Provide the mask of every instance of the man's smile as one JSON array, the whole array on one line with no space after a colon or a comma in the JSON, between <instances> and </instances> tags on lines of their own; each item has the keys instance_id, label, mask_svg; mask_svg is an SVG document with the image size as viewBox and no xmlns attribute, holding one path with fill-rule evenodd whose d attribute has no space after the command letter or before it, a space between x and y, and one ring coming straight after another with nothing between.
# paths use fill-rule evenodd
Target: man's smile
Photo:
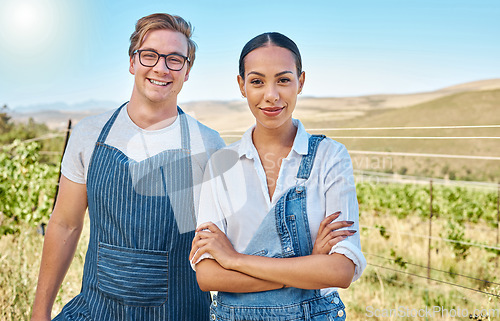
<instances>
[{"instance_id":1,"label":"man's smile","mask_svg":"<svg viewBox=\"0 0 500 321\"><path fill-rule=\"evenodd\" d=\"M150 82L151 83L155 85L164 86L168 85L170 83L158 81L153 79L149 79L148 77L148 79Z\"/></svg>"}]
</instances>

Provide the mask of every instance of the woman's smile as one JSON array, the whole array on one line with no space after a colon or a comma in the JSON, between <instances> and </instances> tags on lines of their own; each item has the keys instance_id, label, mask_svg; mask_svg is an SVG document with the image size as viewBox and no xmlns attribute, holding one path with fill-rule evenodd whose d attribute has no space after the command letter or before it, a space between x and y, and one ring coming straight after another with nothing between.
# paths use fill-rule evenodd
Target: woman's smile
<instances>
[{"instance_id":1,"label":"woman's smile","mask_svg":"<svg viewBox=\"0 0 500 321\"><path fill-rule=\"evenodd\" d=\"M261 107L259 108L266 116L270 117L274 117L279 115L285 108L286 107Z\"/></svg>"}]
</instances>

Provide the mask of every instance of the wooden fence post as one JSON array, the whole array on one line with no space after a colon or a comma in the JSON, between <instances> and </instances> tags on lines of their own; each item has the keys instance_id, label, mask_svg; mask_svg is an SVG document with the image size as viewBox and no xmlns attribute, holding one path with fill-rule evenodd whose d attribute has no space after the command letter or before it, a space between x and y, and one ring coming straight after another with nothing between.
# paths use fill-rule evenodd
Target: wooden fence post
<instances>
[{"instance_id":1,"label":"wooden fence post","mask_svg":"<svg viewBox=\"0 0 500 321\"><path fill-rule=\"evenodd\" d=\"M61 157L61 163L65 152L70 135L71 127L72 123L70 118L68 121L68 125L66 135L65 141ZM61 176L61 166L60 166L58 178L56 186L56 189L53 203L52 210L53 212L56 203L59 187L59 183ZM38 231L39 229L39 234L44 235L45 235L45 228L46 224L42 222L39 226Z\"/></svg>"},{"instance_id":2,"label":"wooden fence post","mask_svg":"<svg viewBox=\"0 0 500 321\"><path fill-rule=\"evenodd\" d=\"M498 184L497 204L497 222L496 245L497 247L499 246L499 242L500 224L500 181ZM498 269L498 254L496 257L496 266Z\"/></svg>"},{"instance_id":3,"label":"wooden fence post","mask_svg":"<svg viewBox=\"0 0 500 321\"><path fill-rule=\"evenodd\" d=\"M66 135L65 142L63 147L63 151L61 157L61 163L65 152L70 135L71 127L72 123L70 118L68 121L68 125ZM60 166L58 179L57 182L55 195L52 209L53 211L56 203L59 186L59 182L61 177L61 166Z\"/></svg>"},{"instance_id":4,"label":"wooden fence post","mask_svg":"<svg viewBox=\"0 0 500 321\"><path fill-rule=\"evenodd\" d=\"M432 179L430 179L430 188L429 192L430 196L430 206L429 225L429 229L428 250L428 255L427 270L428 284L430 281L430 275L431 255L431 247L432 227L433 207L433 190Z\"/></svg>"}]
</instances>

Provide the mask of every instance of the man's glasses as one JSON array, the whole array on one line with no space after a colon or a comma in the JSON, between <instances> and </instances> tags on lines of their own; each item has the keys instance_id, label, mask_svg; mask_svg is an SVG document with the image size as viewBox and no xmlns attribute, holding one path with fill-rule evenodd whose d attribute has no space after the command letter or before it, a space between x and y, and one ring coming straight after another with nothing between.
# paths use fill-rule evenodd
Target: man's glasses
<instances>
[{"instance_id":1,"label":"man's glasses","mask_svg":"<svg viewBox=\"0 0 500 321\"><path fill-rule=\"evenodd\" d=\"M157 64L161 57L165 57L165 63L167 68L172 71L178 71L182 69L186 61L190 62L189 58L176 53L168 54L169 55L160 54L153 50L134 50L133 54L139 53L139 60L142 65L146 67L153 67Z\"/></svg>"}]
</instances>

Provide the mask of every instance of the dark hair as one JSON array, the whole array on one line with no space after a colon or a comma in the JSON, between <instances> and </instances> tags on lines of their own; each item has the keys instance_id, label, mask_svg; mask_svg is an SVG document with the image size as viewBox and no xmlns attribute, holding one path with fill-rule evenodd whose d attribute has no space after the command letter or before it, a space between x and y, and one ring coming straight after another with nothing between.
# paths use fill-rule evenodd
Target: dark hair
<instances>
[{"instance_id":1,"label":"dark hair","mask_svg":"<svg viewBox=\"0 0 500 321\"><path fill-rule=\"evenodd\" d=\"M280 47L287 49L291 51L295 58L296 65L297 69L297 74L300 76L302 72L302 63L301 56L299 50L297 46L291 39L280 33L276 32L268 32L257 36L252 39L246 43L242 50L239 61L239 75L244 79L245 68L244 64L244 60L247 55L254 50L259 48L268 46L272 45Z\"/></svg>"}]
</instances>

